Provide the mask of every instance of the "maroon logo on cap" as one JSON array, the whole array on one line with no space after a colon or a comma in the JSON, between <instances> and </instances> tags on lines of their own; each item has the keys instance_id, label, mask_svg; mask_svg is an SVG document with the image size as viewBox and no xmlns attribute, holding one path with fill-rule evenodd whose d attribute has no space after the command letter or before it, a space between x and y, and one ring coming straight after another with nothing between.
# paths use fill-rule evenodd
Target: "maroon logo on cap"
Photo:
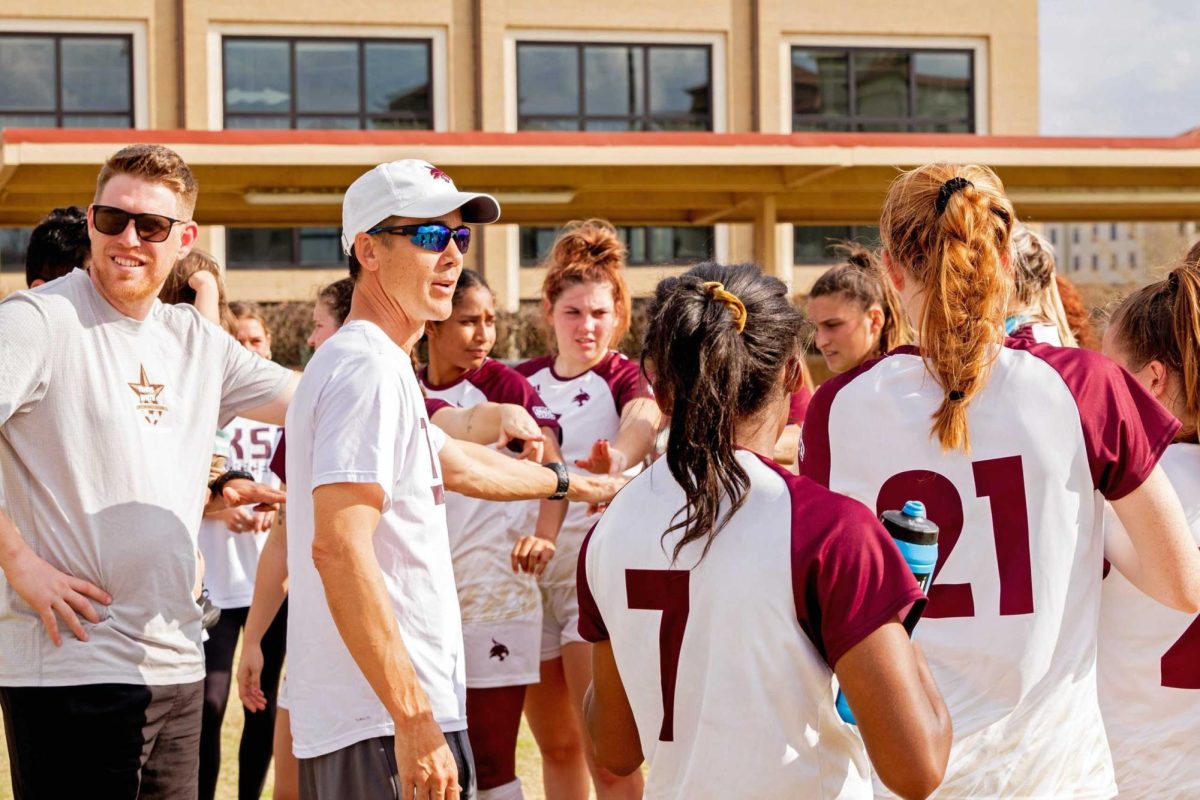
<instances>
[{"instance_id":1,"label":"maroon logo on cap","mask_svg":"<svg viewBox=\"0 0 1200 800\"><path fill-rule=\"evenodd\" d=\"M429 170L432 178L443 180L449 183L452 183L450 176L442 170L430 165Z\"/></svg>"}]
</instances>

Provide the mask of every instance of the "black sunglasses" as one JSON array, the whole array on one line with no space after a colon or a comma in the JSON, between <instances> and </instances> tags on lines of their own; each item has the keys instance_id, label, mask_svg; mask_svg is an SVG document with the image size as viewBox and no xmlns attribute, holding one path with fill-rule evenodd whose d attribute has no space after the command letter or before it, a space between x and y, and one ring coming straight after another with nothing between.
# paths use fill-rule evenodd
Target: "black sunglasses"
<instances>
[{"instance_id":1,"label":"black sunglasses","mask_svg":"<svg viewBox=\"0 0 1200 800\"><path fill-rule=\"evenodd\" d=\"M106 235L116 236L123 233L132 219L136 232L141 241L153 243L163 242L167 239L174 225L186 222L161 215L148 213L132 213L116 207L100 205L93 205L93 222L95 229Z\"/></svg>"},{"instance_id":2,"label":"black sunglasses","mask_svg":"<svg viewBox=\"0 0 1200 800\"><path fill-rule=\"evenodd\" d=\"M365 232L371 234L383 233L408 236L413 244L429 251L442 252L448 247L450 240L454 240L460 253L465 254L469 246L471 234L470 228L463 226L453 228L441 223L424 223L418 224L391 226L377 226Z\"/></svg>"}]
</instances>

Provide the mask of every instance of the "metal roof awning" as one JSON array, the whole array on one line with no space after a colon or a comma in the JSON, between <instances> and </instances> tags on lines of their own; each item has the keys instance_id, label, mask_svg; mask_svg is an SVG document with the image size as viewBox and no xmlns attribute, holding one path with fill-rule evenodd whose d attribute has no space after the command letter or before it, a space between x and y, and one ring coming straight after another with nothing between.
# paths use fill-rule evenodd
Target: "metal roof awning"
<instances>
[{"instance_id":1,"label":"metal roof awning","mask_svg":"<svg viewBox=\"0 0 1200 800\"><path fill-rule=\"evenodd\" d=\"M1000 174L1021 218L1034 221L1104 221L1193 219L1200 216L1200 136L1189 134L1172 138L1078 138L886 133L753 134L678 133L460 133L373 131L252 131L7 129L0 135L0 225L32 225L52 207L90 202L100 164L119 147L134 142L158 142L176 149L189 163L202 186L195 219L204 225L339 225L341 194L356 177L375 163L407 157L421 157L448 170L460 188L495 193L503 206L503 223L554 224L573 218L600 216L619 224L705 224L755 221L766 201L773 205L775 221L809 224L867 224L877 219L880 205L896 170L938 160L989 164Z\"/></svg>"}]
</instances>

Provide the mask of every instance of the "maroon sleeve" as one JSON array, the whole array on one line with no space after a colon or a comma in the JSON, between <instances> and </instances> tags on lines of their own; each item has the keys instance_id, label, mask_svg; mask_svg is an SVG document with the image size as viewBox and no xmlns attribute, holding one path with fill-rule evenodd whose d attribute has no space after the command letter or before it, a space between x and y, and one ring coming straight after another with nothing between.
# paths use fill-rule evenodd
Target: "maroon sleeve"
<instances>
[{"instance_id":1,"label":"maroon sleeve","mask_svg":"<svg viewBox=\"0 0 1200 800\"><path fill-rule=\"evenodd\" d=\"M424 399L427 415L431 420L435 413L445 408L449 408L454 407L453 404L441 399L425 397Z\"/></svg>"},{"instance_id":2,"label":"maroon sleeve","mask_svg":"<svg viewBox=\"0 0 1200 800\"><path fill-rule=\"evenodd\" d=\"M828 427L830 408L840 382L835 379L822 384L814 394L806 409L799 453L799 469L800 473L820 485L828 488L830 468L830 447Z\"/></svg>"},{"instance_id":3,"label":"maroon sleeve","mask_svg":"<svg viewBox=\"0 0 1200 800\"><path fill-rule=\"evenodd\" d=\"M796 477L764 459L788 484L792 502L792 568L793 596L799 625L832 670L843 655L884 624L903 617L915 624L926 600L901 553L874 515L862 503L826 490L805 477Z\"/></svg>"},{"instance_id":4,"label":"maroon sleeve","mask_svg":"<svg viewBox=\"0 0 1200 800\"><path fill-rule=\"evenodd\" d=\"M638 363L619 353L614 353L594 370L605 379L609 386L615 401L618 416L622 413L626 405L633 400L641 398L653 398L653 392Z\"/></svg>"},{"instance_id":5,"label":"maroon sleeve","mask_svg":"<svg viewBox=\"0 0 1200 800\"><path fill-rule=\"evenodd\" d=\"M497 361L490 360L473 382L489 401L519 405L526 410L539 426L554 431L560 443L562 439L562 432L556 416L544 403L537 392L522 373Z\"/></svg>"},{"instance_id":6,"label":"maroon sleeve","mask_svg":"<svg viewBox=\"0 0 1200 800\"><path fill-rule=\"evenodd\" d=\"M791 395L787 425L799 425L804 422L807 409L813 397L813 391L803 386L795 393Z\"/></svg>"},{"instance_id":7,"label":"maroon sleeve","mask_svg":"<svg viewBox=\"0 0 1200 800\"><path fill-rule=\"evenodd\" d=\"M1180 428L1180 423L1127 371L1103 355L1078 348L1062 348L1010 339L1006 346L1024 350L1046 362L1057 371L1071 392L1077 405L1094 486L1109 501L1121 499L1140 486L1152 471Z\"/></svg>"},{"instance_id":8,"label":"maroon sleeve","mask_svg":"<svg viewBox=\"0 0 1200 800\"><path fill-rule=\"evenodd\" d=\"M524 377L528 378L535 374L539 371L553 365L553 358L547 355L529 359L514 366L513 368Z\"/></svg>"},{"instance_id":9,"label":"maroon sleeve","mask_svg":"<svg viewBox=\"0 0 1200 800\"><path fill-rule=\"evenodd\" d=\"M594 524L582 542L577 563L577 594L579 610L578 632L586 640L593 643L605 641L610 638L605 624L588 583L586 570L588 551L596 526Z\"/></svg>"},{"instance_id":10,"label":"maroon sleeve","mask_svg":"<svg viewBox=\"0 0 1200 800\"><path fill-rule=\"evenodd\" d=\"M286 463L286 431L281 429L279 439L276 445L269 467L272 472L286 485L285 465Z\"/></svg>"}]
</instances>

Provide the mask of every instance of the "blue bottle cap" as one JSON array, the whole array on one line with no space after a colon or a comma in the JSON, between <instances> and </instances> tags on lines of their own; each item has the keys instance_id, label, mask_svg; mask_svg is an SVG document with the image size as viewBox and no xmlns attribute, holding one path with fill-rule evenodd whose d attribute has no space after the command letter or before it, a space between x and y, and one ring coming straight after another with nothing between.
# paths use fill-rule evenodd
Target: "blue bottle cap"
<instances>
[{"instance_id":1,"label":"blue bottle cap","mask_svg":"<svg viewBox=\"0 0 1200 800\"><path fill-rule=\"evenodd\" d=\"M926 517L926 509L923 503L919 501L910 500L905 503L902 509L902 513L907 517L922 518Z\"/></svg>"}]
</instances>

